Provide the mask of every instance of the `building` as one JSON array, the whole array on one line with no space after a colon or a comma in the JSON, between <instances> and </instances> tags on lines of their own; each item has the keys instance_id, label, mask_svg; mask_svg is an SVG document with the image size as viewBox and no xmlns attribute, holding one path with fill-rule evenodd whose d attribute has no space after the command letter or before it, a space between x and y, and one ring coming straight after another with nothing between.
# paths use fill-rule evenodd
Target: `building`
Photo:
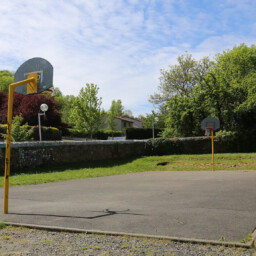
<instances>
[{"instance_id":1,"label":"building","mask_svg":"<svg viewBox=\"0 0 256 256\"><path fill-rule=\"evenodd\" d=\"M115 130L120 131L122 131L124 134L126 128L142 128L142 122L138 120L126 117L116 116L114 120L114 121L116 125ZM107 129L108 127L108 125L106 123L107 115L105 115L103 119L103 129Z\"/></svg>"}]
</instances>

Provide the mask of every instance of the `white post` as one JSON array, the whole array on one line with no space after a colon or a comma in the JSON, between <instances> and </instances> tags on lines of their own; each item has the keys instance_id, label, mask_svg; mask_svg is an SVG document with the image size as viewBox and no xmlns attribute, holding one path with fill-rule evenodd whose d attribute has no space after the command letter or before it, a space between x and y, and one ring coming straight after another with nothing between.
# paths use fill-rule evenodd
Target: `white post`
<instances>
[{"instance_id":1,"label":"white post","mask_svg":"<svg viewBox=\"0 0 256 256\"><path fill-rule=\"evenodd\" d=\"M41 127L40 117L41 115L45 115L45 111L44 113L38 113L38 122L39 134L39 138L41 142L42 140Z\"/></svg>"},{"instance_id":2,"label":"white post","mask_svg":"<svg viewBox=\"0 0 256 256\"><path fill-rule=\"evenodd\" d=\"M48 109L48 105L43 103L42 105L41 103L40 110L44 112L42 113L38 113L38 123L39 133L39 137L40 141L42 141L41 126L40 117L41 115L45 115L45 113Z\"/></svg>"}]
</instances>

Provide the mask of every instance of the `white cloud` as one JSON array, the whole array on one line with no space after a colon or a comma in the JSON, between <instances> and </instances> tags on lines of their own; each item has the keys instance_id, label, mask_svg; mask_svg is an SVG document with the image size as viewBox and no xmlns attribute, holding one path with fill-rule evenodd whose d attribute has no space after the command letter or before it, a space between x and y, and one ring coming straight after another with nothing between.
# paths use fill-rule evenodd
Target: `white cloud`
<instances>
[{"instance_id":1,"label":"white cloud","mask_svg":"<svg viewBox=\"0 0 256 256\"><path fill-rule=\"evenodd\" d=\"M217 32L223 24L228 31L230 21L230 17L239 7L246 11L250 6L250 1L244 1L247 3L240 6L239 1L232 2L226 1L221 17L226 13L226 19L222 21L218 19L212 14L198 6L191 7L190 1L168 1L130 0L126 1L116 0L77 0L69 1L65 0L55 1L47 0L43 1L35 0L2 0L0 7L0 69L16 70L25 60L37 56L44 57L54 65L54 85L59 87L64 93L77 95L81 87L88 83L96 83L100 88L100 94L103 98L103 105L106 110L113 99L121 99L126 107L136 114L144 114L139 111L152 110L148 100L149 95L156 91L161 68L168 68L170 64L175 64L177 56L187 51L197 58L214 54L241 42L255 42L255 33L247 36L229 31L224 35ZM217 1L216 8L220 6L223 1ZM232 10L224 8L232 4Z\"/></svg>"}]
</instances>

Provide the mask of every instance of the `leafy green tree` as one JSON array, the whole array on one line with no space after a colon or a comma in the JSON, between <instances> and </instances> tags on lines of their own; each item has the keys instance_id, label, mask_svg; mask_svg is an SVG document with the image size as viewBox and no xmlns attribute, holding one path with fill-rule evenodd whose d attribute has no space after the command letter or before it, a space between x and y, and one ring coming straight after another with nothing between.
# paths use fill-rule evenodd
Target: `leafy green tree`
<instances>
[{"instance_id":1,"label":"leafy green tree","mask_svg":"<svg viewBox=\"0 0 256 256\"><path fill-rule=\"evenodd\" d=\"M124 110L123 113L122 117L123 115L123 117L134 118L132 111L128 109L129 110Z\"/></svg>"},{"instance_id":2,"label":"leafy green tree","mask_svg":"<svg viewBox=\"0 0 256 256\"><path fill-rule=\"evenodd\" d=\"M115 131L117 126L116 122L115 121L115 117L117 116L116 113L115 104L114 106L113 102L112 100L112 104L109 111L108 111L106 120L107 128L111 130L112 132L112 138L113 136L113 131Z\"/></svg>"},{"instance_id":3,"label":"leafy green tree","mask_svg":"<svg viewBox=\"0 0 256 256\"><path fill-rule=\"evenodd\" d=\"M118 100L113 100L110 108L107 114L107 117L105 123L107 124L108 130L109 128L112 132L112 137L113 135L113 131L115 131L117 126L116 122L115 121L115 117L118 116L122 116L124 112L124 105L123 107L122 102L119 98Z\"/></svg>"},{"instance_id":4,"label":"leafy green tree","mask_svg":"<svg viewBox=\"0 0 256 256\"><path fill-rule=\"evenodd\" d=\"M54 96L54 99L58 102L60 106L61 120L63 123L68 124L70 123L70 118L72 106L73 102L75 98L75 96L71 95L62 96L62 93L60 96L58 92L58 96Z\"/></svg>"},{"instance_id":5,"label":"leafy green tree","mask_svg":"<svg viewBox=\"0 0 256 256\"><path fill-rule=\"evenodd\" d=\"M164 123L164 115L157 113L153 110L150 114L146 114L146 116L147 117L143 118L143 128L152 128L153 123L154 121L154 127L157 128L164 128L165 124Z\"/></svg>"},{"instance_id":6,"label":"leafy green tree","mask_svg":"<svg viewBox=\"0 0 256 256\"><path fill-rule=\"evenodd\" d=\"M112 112L113 112L115 116L122 116L124 111L124 105L123 107L122 102L119 98L118 100L115 101L115 100L112 101L111 108L110 108Z\"/></svg>"},{"instance_id":7,"label":"leafy green tree","mask_svg":"<svg viewBox=\"0 0 256 256\"><path fill-rule=\"evenodd\" d=\"M102 100L97 96L99 89L96 85L87 83L85 87L81 89L79 94L78 97L76 97L72 103L72 106L70 118L71 123L73 123L77 129L84 129L88 131L90 135L91 139L92 137L94 132L95 132L100 128L102 121L102 112L101 108Z\"/></svg>"},{"instance_id":8,"label":"leafy green tree","mask_svg":"<svg viewBox=\"0 0 256 256\"><path fill-rule=\"evenodd\" d=\"M9 85L14 82L14 73L7 70L3 70L1 71L0 72L0 91L5 91L3 92L8 93L9 89Z\"/></svg>"},{"instance_id":9,"label":"leafy green tree","mask_svg":"<svg viewBox=\"0 0 256 256\"><path fill-rule=\"evenodd\" d=\"M156 94L150 96L150 102L154 104L166 104L174 96L184 96L186 97L192 95L193 89L202 79L213 66L213 62L207 57L205 57L201 60L197 61L193 59L191 54L186 54L177 57L178 65L171 65L168 70L161 69L160 84L158 88L159 93L154 93Z\"/></svg>"},{"instance_id":10,"label":"leafy green tree","mask_svg":"<svg viewBox=\"0 0 256 256\"><path fill-rule=\"evenodd\" d=\"M163 134L166 137L202 135L200 124L204 117L211 116L216 117L220 119L221 127L222 130L236 132L250 136L256 132L256 51L255 46L249 47L243 44L226 51L216 56L216 62L214 68L207 73L193 90L190 96L175 95L167 104L167 109L166 128Z\"/></svg>"}]
</instances>

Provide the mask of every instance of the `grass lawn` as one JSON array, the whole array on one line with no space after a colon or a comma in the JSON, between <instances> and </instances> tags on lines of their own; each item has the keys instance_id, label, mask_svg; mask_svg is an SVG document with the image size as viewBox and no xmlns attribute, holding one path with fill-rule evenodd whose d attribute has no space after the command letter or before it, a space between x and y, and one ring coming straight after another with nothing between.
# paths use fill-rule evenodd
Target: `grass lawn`
<instances>
[{"instance_id":1,"label":"grass lawn","mask_svg":"<svg viewBox=\"0 0 256 256\"><path fill-rule=\"evenodd\" d=\"M44 183L75 179L82 179L92 177L108 176L147 171L189 171L198 170L200 171L211 170L211 154L206 154L204 155L178 155L160 156L144 157L135 159L117 160L75 164L55 167L44 167L31 170L26 170L26 173L11 173L10 181L10 185L23 185ZM215 154L215 170L256 170L256 153L237 153L235 154ZM0 185L2 188L4 181L4 177L0 176ZM159 165L159 163L163 163L166 165Z\"/></svg>"}]
</instances>

